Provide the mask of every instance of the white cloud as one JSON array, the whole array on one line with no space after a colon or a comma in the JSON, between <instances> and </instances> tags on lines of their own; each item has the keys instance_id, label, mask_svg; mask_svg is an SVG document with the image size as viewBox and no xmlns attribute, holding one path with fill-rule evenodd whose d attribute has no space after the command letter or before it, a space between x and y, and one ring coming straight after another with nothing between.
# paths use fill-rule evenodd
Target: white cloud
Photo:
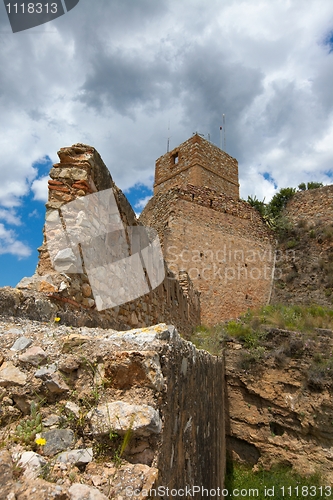
<instances>
[{"instance_id":1,"label":"white cloud","mask_svg":"<svg viewBox=\"0 0 333 500\"><path fill-rule=\"evenodd\" d=\"M14 225L18 226L22 224L21 220L20 219L13 211L2 209L0 209L0 220L4 220L7 224Z\"/></svg>"},{"instance_id":2,"label":"white cloud","mask_svg":"<svg viewBox=\"0 0 333 500\"><path fill-rule=\"evenodd\" d=\"M0 254L11 254L16 256L20 258L30 256L32 252L30 248L26 245L17 239L17 236L13 230L7 230L1 222L0 224Z\"/></svg>"},{"instance_id":3,"label":"white cloud","mask_svg":"<svg viewBox=\"0 0 333 500\"><path fill-rule=\"evenodd\" d=\"M134 208L138 209L141 212L148 202L152 197L152 195L149 195L145 197L141 199L140 199L135 203Z\"/></svg>"},{"instance_id":4,"label":"white cloud","mask_svg":"<svg viewBox=\"0 0 333 500\"><path fill-rule=\"evenodd\" d=\"M34 195L34 200L41 201L45 203L47 203L46 202L48 198L48 181L49 177L48 175L38 179L34 180L31 186L31 190L33 191Z\"/></svg>"}]
</instances>

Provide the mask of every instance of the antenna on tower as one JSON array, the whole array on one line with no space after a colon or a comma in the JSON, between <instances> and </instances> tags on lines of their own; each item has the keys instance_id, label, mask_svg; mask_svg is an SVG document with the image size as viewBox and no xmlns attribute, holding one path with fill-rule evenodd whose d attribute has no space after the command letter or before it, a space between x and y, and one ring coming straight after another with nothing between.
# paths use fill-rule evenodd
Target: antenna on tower
<instances>
[{"instance_id":1,"label":"antenna on tower","mask_svg":"<svg viewBox=\"0 0 333 500\"><path fill-rule=\"evenodd\" d=\"M170 132L170 119L168 125L168 130L167 145L167 152L169 152L170 146L170 137L171 139Z\"/></svg>"}]
</instances>

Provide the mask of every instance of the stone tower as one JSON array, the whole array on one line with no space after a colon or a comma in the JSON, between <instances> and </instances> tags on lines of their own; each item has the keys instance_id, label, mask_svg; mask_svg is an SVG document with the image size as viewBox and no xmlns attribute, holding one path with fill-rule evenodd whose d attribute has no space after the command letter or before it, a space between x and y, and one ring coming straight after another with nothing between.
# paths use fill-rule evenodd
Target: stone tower
<instances>
[{"instance_id":1,"label":"stone tower","mask_svg":"<svg viewBox=\"0 0 333 500\"><path fill-rule=\"evenodd\" d=\"M154 195L145 208L140 217L142 224L157 229L162 245L165 259L170 269L180 281L188 274L193 283L194 289L200 292L201 322L207 325L213 325L227 319L235 318L249 309L266 304L269 300L274 266L274 241L272 233L262 219L259 213L246 202L239 199L238 166L237 160L196 134L175 149L156 160Z\"/></svg>"},{"instance_id":2,"label":"stone tower","mask_svg":"<svg viewBox=\"0 0 333 500\"><path fill-rule=\"evenodd\" d=\"M172 187L184 184L191 184L195 186L206 186L217 191L236 198L239 198L238 168L238 161L207 140L196 134L189 139L170 152L162 156L156 161L155 174L154 195L162 191L166 192Z\"/></svg>"}]
</instances>

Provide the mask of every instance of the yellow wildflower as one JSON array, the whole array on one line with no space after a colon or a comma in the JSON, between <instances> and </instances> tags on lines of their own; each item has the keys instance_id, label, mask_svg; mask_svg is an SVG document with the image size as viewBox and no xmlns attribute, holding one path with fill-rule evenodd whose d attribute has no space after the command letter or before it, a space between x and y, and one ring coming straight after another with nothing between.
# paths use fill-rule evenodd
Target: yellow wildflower
<instances>
[{"instance_id":1,"label":"yellow wildflower","mask_svg":"<svg viewBox=\"0 0 333 500\"><path fill-rule=\"evenodd\" d=\"M59 317L55 317L54 320L56 322L58 322L62 319Z\"/></svg>"},{"instance_id":2,"label":"yellow wildflower","mask_svg":"<svg viewBox=\"0 0 333 500\"><path fill-rule=\"evenodd\" d=\"M40 446L44 446L46 443L46 439L44 438L39 438L35 439L36 444Z\"/></svg>"}]
</instances>

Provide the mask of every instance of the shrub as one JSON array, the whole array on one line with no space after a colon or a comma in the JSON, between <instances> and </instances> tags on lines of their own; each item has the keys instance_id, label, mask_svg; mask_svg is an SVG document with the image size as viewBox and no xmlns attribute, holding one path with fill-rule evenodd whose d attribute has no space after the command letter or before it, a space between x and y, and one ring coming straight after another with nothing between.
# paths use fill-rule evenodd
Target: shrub
<instances>
[{"instance_id":1,"label":"shrub","mask_svg":"<svg viewBox=\"0 0 333 500\"><path fill-rule=\"evenodd\" d=\"M317 182L308 182L307 184L307 188L308 190L313 189L320 188L318 187L323 187L323 183Z\"/></svg>"},{"instance_id":2,"label":"shrub","mask_svg":"<svg viewBox=\"0 0 333 500\"><path fill-rule=\"evenodd\" d=\"M269 212L274 218L279 216L289 200L293 197L297 189L289 187L287 188L281 188L279 192L274 195L268 206L268 210Z\"/></svg>"}]
</instances>

